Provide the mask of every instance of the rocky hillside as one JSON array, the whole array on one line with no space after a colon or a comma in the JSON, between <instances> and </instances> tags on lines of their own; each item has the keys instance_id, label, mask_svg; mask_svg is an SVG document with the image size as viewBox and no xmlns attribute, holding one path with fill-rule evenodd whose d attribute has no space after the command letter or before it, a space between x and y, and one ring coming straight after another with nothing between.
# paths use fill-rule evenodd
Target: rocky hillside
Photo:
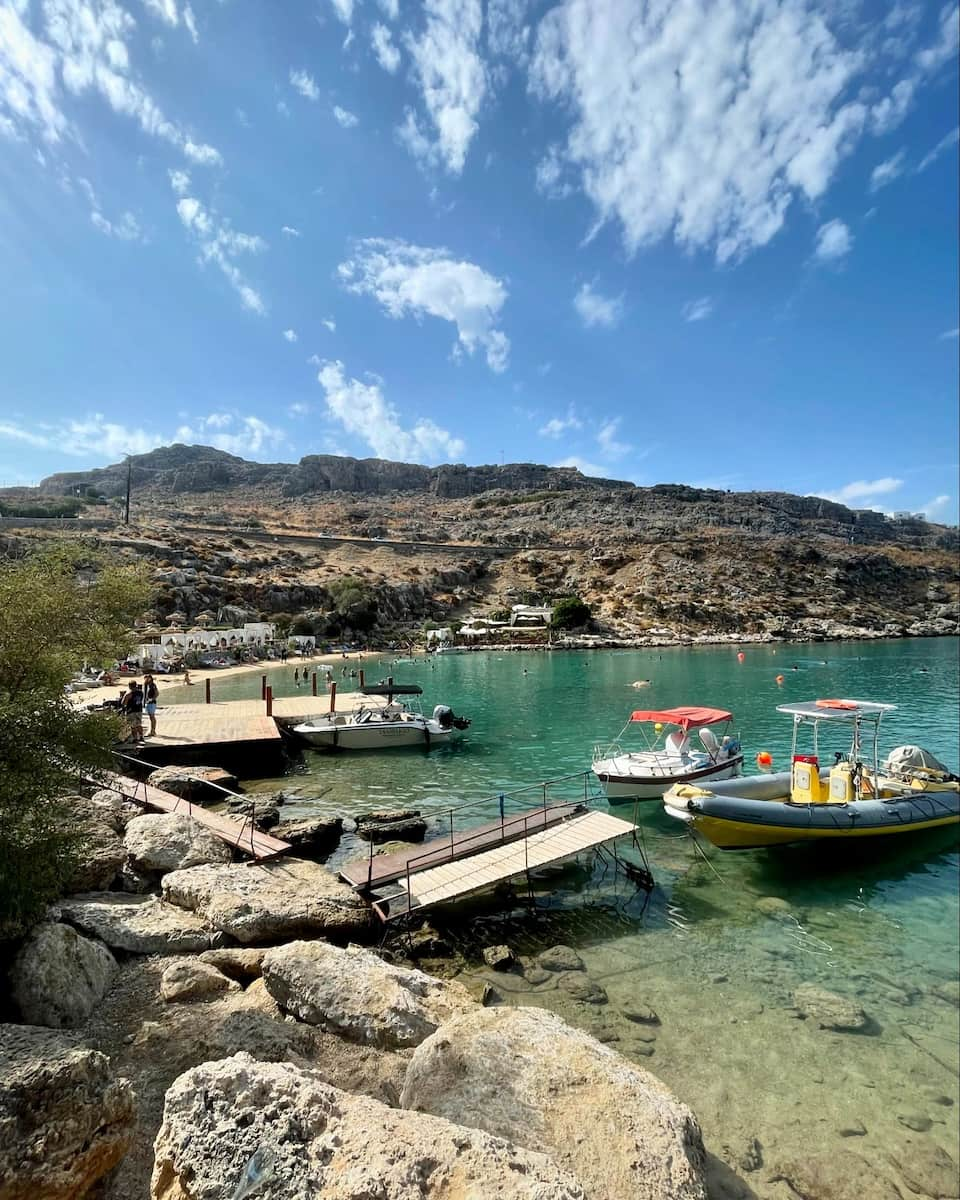
<instances>
[{"instance_id":1,"label":"rocky hillside","mask_svg":"<svg viewBox=\"0 0 960 1200\"><path fill-rule=\"evenodd\" d=\"M918 520L894 520L820 499L777 493L735 493L670 485L642 488L616 481L590 479L573 470L531 465L429 468L381 461L311 456L294 465L251 463L206 447L171 446L133 459L133 519L100 535L108 543L150 562L157 587L156 617L226 610L231 618L306 614L319 632L395 636L440 621L578 593L591 606L602 631L622 639L754 635L802 637L955 633L958 627L958 530ZM121 463L101 470L49 477L34 496L87 495L90 515L103 515L126 486L126 466Z\"/></svg>"}]
</instances>

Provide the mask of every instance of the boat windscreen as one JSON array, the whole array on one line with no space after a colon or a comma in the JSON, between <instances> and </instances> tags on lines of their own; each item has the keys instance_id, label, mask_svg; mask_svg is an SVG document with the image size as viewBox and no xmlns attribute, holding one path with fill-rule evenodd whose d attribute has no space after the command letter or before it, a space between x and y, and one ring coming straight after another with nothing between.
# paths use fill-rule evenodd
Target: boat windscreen
<instances>
[{"instance_id":1,"label":"boat windscreen","mask_svg":"<svg viewBox=\"0 0 960 1200\"><path fill-rule=\"evenodd\" d=\"M639 710L632 712L630 720L634 722L650 722L677 725L686 731L696 728L732 720L732 714L725 710L703 707L678 707L664 710Z\"/></svg>"},{"instance_id":2,"label":"boat windscreen","mask_svg":"<svg viewBox=\"0 0 960 1200\"><path fill-rule=\"evenodd\" d=\"M391 697L395 695L421 695L423 689L418 685L394 685L383 684L372 686L363 686L358 689L359 693L366 696L386 696Z\"/></svg>"}]
</instances>

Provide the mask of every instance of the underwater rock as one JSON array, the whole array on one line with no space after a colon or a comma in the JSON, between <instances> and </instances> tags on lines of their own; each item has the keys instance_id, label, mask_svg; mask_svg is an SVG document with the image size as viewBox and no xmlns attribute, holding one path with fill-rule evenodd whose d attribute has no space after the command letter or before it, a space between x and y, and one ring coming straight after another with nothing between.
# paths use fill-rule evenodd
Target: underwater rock
<instances>
[{"instance_id":1,"label":"underwater rock","mask_svg":"<svg viewBox=\"0 0 960 1200\"><path fill-rule=\"evenodd\" d=\"M911 1191L934 1200L956 1200L960 1195L960 1173L954 1160L940 1145L927 1141L911 1143L902 1154L887 1153L888 1160L900 1174Z\"/></svg>"},{"instance_id":2,"label":"underwater rock","mask_svg":"<svg viewBox=\"0 0 960 1200\"><path fill-rule=\"evenodd\" d=\"M903 1200L900 1191L886 1174L881 1173L872 1162L860 1155L848 1150L841 1150L811 1156L807 1158L782 1164L771 1173L770 1182L785 1181L802 1200L865 1200Z\"/></svg>"},{"instance_id":3,"label":"underwater rock","mask_svg":"<svg viewBox=\"0 0 960 1200\"><path fill-rule=\"evenodd\" d=\"M924 1114L914 1113L897 1113L897 1121L903 1126L915 1132L926 1132L931 1128L933 1123L930 1117Z\"/></svg>"},{"instance_id":4,"label":"underwater rock","mask_svg":"<svg viewBox=\"0 0 960 1200\"><path fill-rule=\"evenodd\" d=\"M841 1125L837 1131L840 1137L848 1138L853 1137L865 1136L867 1132L866 1128L860 1120L853 1120Z\"/></svg>"},{"instance_id":5,"label":"underwater rock","mask_svg":"<svg viewBox=\"0 0 960 1200\"><path fill-rule=\"evenodd\" d=\"M786 901L779 897L771 896L764 896L757 899L754 903L754 908L765 915L776 917L790 916L792 912L791 905Z\"/></svg>"},{"instance_id":6,"label":"underwater rock","mask_svg":"<svg viewBox=\"0 0 960 1200\"><path fill-rule=\"evenodd\" d=\"M553 973L537 965L531 965L526 968L524 972L524 979L533 986L538 986L547 982L553 977Z\"/></svg>"},{"instance_id":7,"label":"underwater rock","mask_svg":"<svg viewBox=\"0 0 960 1200\"><path fill-rule=\"evenodd\" d=\"M483 949L483 958L485 963L494 970L501 971L509 971L516 963L516 958L512 950L507 946L502 944Z\"/></svg>"},{"instance_id":8,"label":"underwater rock","mask_svg":"<svg viewBox=\"0 0 960 1200\"><path fill-rule=\"evenodd\" d=\"M869 1017L855 1001L812 984L804 983L794 990L794 1003L799 1013L804 1017L815 1022L819 1028L843 1032L864 1032L871 1024Z\"/></svg>"},{"instance_id":9,"label":"underwater rock","mask_svg":"<svg viewBox=\"0 0 960 1200\"><path fill-rule=\"evenodd\" d=\"M585 970L585 964L577 952L570 947L563 945L558 945L539 953L537 961L539 966L547 971L556 972L581 971Z\"/></svg>"},{"instance_id":10,"label":"underwater rock","mask_svg":"<svg viewBox=\"0 0 960 1200\"><path fill-rule=\"evenodd\" d=\"M608 997L606 991L598 984L588 978L583 972L569 972L560 975L558 979L558 987L574 999L584 1003L595 1004L608 1004Z\"/></svg>"},{"instance_id":11,"label":"underwater rock","mask_svg":"<svg viewBox=\"0 0 960 1200\"><path fill-rule=\"evenodd\" d=\"M933 985L929 990L932 994L949 1003L960 1006L960 981L953 980Z\"/></svg>"},{"instance_id":12,"label":"underwater rock","mask_svg":"<svg viewBox=\"0 0 960 1200\"><path fill-rule=\"evenodd\" d=\"M651 1008L642 1004L632 1004L629 1006L621 1007L620 1011L625 1018L633 1023L657 1025L661 1024L658 1014Z\"/></svg>"}]
</instances>

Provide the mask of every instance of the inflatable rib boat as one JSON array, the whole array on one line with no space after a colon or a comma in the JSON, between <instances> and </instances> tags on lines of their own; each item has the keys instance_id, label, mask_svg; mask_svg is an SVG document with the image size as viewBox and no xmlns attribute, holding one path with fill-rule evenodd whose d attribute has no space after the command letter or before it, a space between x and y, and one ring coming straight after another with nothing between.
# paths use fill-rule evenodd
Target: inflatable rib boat
<instances>
[{"instance_id":1,"label":"inflatable rib boat","mask_svg":"<svg viewBox=\"0 0 960 1200\"><path fill-rule=\"evenodd\" d=\"M721 849L747 849L809 840L903 835L960 823L960 782L928 752L915 747L898 747L881 767L877 760L878 731L882 715L894 706L859 701L831 700L779 706L779 711L794 715L792 771L717 782L705 787L682 785L672 788L664 798L665 811L703 834L712 843ZM824 721L849 722L854 736L849 754L837 754L832 768L819 768L818 724ZM798 731L807 725L813 728L814 754L797 754ZM865 726L873 735L873 766L862 762L862 733Z\"/></svg>"}]
</instances>

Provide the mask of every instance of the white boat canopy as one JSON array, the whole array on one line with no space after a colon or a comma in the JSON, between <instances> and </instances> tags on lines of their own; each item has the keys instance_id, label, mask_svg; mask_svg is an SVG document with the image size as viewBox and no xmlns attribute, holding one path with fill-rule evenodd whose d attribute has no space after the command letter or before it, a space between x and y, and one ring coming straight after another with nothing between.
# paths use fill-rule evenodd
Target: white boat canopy
<instances>
[{"instance_id":1,"label":"white boat canopy","mask_svg":"<svg viewBox=\"0 0 960 1200\"><path fill-rule=\"evenodd\" d=\"M866 718L879 720L884 713L895 710L897 705L845 699L822 699L820 700L789 703L777 706L777 711L794 716L795 719L852 721Z\"/></svg>"}]
</instances>

